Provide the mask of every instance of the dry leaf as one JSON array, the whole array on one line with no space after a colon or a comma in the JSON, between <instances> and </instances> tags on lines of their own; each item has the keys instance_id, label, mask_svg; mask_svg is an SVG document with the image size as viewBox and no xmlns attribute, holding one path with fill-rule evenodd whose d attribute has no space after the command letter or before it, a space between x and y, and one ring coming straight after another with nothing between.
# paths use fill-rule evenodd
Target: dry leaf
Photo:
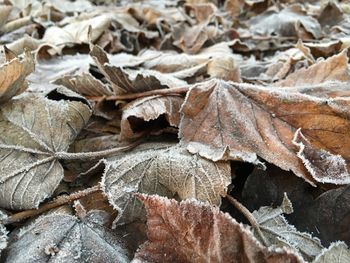
<instances>
[{"instance_id":1,"label":"dry leaf","mask_svg":"<svg viewBox=\"0 0 350 263\"><path fill-rule=\"evenodd\" d=\"M4 64L0 65L0 84L1 82L0 91L0 103L4 103L14 96L19 94L23 92L27 87L26 77L34 71L34 61L33 57L29 51L24 53L24 57L15 58L9 61Z\"/></svg>"},{"instance_id":2,"label":"dry leaf","mask_svg":"<svg viewBox=\"0 0 350 263\"><path fill-rule=\"evenodd\" d=\"M8 232L4 225L0 223L0 258L1 260L2 251L7 247L7 243L8 237L7 238ZM1 210L0 212L0 220L5 219L6 217L6 216Z\"/></svg>"},{"instance_id":3,"label":"dry leaf","mask_svg":"<svg viewBox=\"0 0 350 263\"><path fill-rule=\"evenodd\" d=\"M45 96L30 94L10 101L2 106L0 112L0 165L1 169L0 180L0 206L5 208L18 209L27 209L37 207L40 202L51 195L63 177L63 169L58 160L57 153L66 151L77 135L87 122L91 115L91 110L87 101L69 90L58 87Z\"/></svg>"},{"instance_id":4,"label":"dry leaf","mask_svg":"<svg viewBox=\"0 0 350 263\"><path fill-rule=\"evenodd\" d=\"M135 100L128 104L123 109L120 137L123 139L130 139L137 138L152 132L157 134L161 133L163 129L170 126L173 127L178 127L180 120L180 108L183 102L183 98L178 96L153 96L151 97L147 97Z\"/></svg>"},{"instance_id":5,"label":"dry leaf","mask_svg":"<svg viewBox=\"0 0 350 263\"><path fill-rule=\"evenodd\" d=\"M283 204L279 207L275 208L269 207L261 207L258 211L254 211L253 215L256 219L261 231L263 234L269 246L274 245L281 247L289 246L292 250L295 249L304 257L304 259L309 261L314 259L318 254L320 254L323 248L319 239L311 236L309 233L299 232L294 226L289 224L283 215L285 213L287 214L294 210L293 208L288 206L289 199L282 200L287 203L287 207L284 207Z\"/></svg>"},{"instance_id":6,"label":"dry leaf","mask_svg":"<svg viewBox=\"0 0 350 263\"><path fill-rule=\"evenodd\" d=\"M195 155L191 155L184 149L175 144L156 143L148 143L135 148L130 152L114 158L110 158L105 162L106 166L102 180L103 190L110 202L118 212L117 222L121 224L139 219L144 219L144 211L142 206L138 200L133 196L133 193L140 193L155 194L172 197L177 196L181 199L194 198L216 205L221 204L221 196L225 196L227 188L231 181L230 166L229 162L219 162L215 163Z\"/></svg>"},{"instance_id":7,"label":"dry leaf","mask_svg":"<svg viewBox=\"0 0 350 263\"><path fill-rule=\"evenodd\" d=\"M120 67L117 67L110 64L107 55L101 48L97 46L93 46L90 53L102 74L103 74L111 85L115 93L116 94L133 93L165 88L179 87L187 85L187 82L181 80L174 77L169 74L164 74L156 71L150 70L127 70Z\"/></svg>"},{"instance_id":8,"label":"dry leaf","mask_svg":"<svg viewBox=\"0 0 350 263\"><path fill-rule=\"evenodd\" d=\"M314 263L328 263L332 262L345 263L350 262L350 251L348 247L344 242L338 242L340 241L333 243L332 243L329 248L324 249L317 257L313 262Z\"/></svg>"},{"instance_id":9,"label":"dry leaf","mask_svg":"<svg viewBox=\"0 0 350 263\"><path fill-rule=\"evenodd\" d=\"M285 170L291 170L297 175L311 183L315 180L322 183L327 182L341 184L347 184L350 179L349 174L329 180L329 175L324 173L317 175L313 180L296 153L296 148L292 141L296 130L300 128L303 134L310 142L314 149L326 151L334 155L341 155L348 166L350 144L349 137L350 129L349 118L350 100L346 98L324 99L292 92L286 93L282 90L273 90L259 86L247 85L240 85L217 80L213 80L192 87L187 96L181 110L183 114L180 125L180 137L191 153L198 153L202 156L215 161L225 159L238 159L253 163L260 164L257 155Z\"/></svg>"},{"instance_id":10,"label":"dry leaf","mask_svg":"<svg viewBox=\"0 0 350 263\"><path fill-rule=\"evenodd\" d=\"M177 201L157 196L138 195L138 197L144 204L147 211L148 241L141 246L140 250L136 252L135 258L132 262L136 263L141 262L197 262L277 262L304 262L299 256L288 249L269 249L261 245L254 237L248 228L239 223L228 215L223 213L217 208L193 200L183 201L179 203Z\"/></svg>"},{"instance_id":11,"label":"dry leaf","mask_svg":"<svg viewBox=\"0 0 350 263\"><path fill-rule=\"evenodd\" d=\"M22 263L63 262L71 263L86 262L129 262L128 253L121 239L108 229L103 226L103 218L99 215L98 210L92 213L88 213L86 217L82 219L66 214L61 214L55 213L40 217L34 221L31 225L25 227L17 234L16 239L10 243L6 251L7 257L6 262L11 263Z\"/></svg>"},{"instance_id":12,"label":"dry leaf","mask_svg":"<svg viewBox=\"0 0 350 263\"><path fill-rule=\"evenodd\" d=\"M309 85L318 84L328 81L335 81L350 82L350 76L348 66L348 58L346 52L341 53L333 56L324 61L320 61L310 67L306 69L301 69L296 71L285 79L275 83L274 86L286 87L290 87L305 86Z\"/></svg>"}]
</instances>

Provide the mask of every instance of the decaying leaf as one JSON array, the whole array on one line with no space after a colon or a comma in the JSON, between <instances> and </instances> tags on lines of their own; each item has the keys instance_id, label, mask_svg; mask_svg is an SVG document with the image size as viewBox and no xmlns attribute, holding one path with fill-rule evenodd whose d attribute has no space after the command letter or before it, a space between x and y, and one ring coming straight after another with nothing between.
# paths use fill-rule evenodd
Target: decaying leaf
<instances>
[{"instance_id":1,"label":"decaying leaf","mask_svg":"<svg viewBox=\"0 0 350 263\"><path fill-rule=\"evenodd\" d=\"M141 92L150 90L166 88L179 87L187 85L187 82L179 79L169 74L165 74L157 71L149 70L132 70L114 66L110 64L107 55L101 48L97 46L93 46L91 50L90 54L93 58L102 74L104 75L111 85L115 93L115 94L119 94Z\"/></svg>"},{"instance_id":2,"label":"decaying leaf","mask_svg":"<svg viewBox=\"0 0 350 263\"><path fill-rule=\"evenodd\" d=\"M176 144L156 143L148 143L135 148L122 156L117 156L114 158L110 158L105 162L106 166L102 180L103 190L110 202L118 212L117 222L121 224L144 218L144 211L142 206L138 200L133 196L133 193L144 193L172 197L176 196L181 199L195 198L202 201L206 201L211 204L218 205L221 203L221 197L226 195L227 187L231 181L230 166L228 162L212 162L198 156L189 154L186 150Z\"/></svg>"},{"instance_id":3,"label":"decaying leaf","mask_svg":"<svg viewBox=\"0 0 350 263\"><path fill-rule=\"evenodd\" d=\"M291 74L284 80L282 80L274 84L276 86L285 87L308 86L306 85L319 84L328 81L335 81L350 82L350 76L348 66L348 58L345 52L341 53L333 56L324 61L318 62L307 69L301 69Z\"/></svg>"},{"instance_id":4,"label":"decaying leaf","mask_svg":"<svg viewBox=\"0 0 350 263\"><path fill-rule=\"evenodd\" d=\"M253 215L256 219L259 225L260 229L264 236L269 246L274 245L284 247L282 246L287 246L291 248L291 249L295 249L303 256L305 260L311 260L321 253L323 247L319 239L312 236L308 233L299 232L294 226L289 224L282 214L287 213L293 212L292 207L287 207L289 206L288 202L290 202L287 198L283 200L287 200L286 205L275 208L269 207L261 207L258 211L254 211Z\"/></svg>"},{"instance_id":5,"label":"decaying leaf","mask_svg":"<svg viewBox=\"0 0 350 263\"><path fill-rule=\"evenodd\" d=\"M58 160L58 153L65 152L87 122L91 115L91 110L87 101L78 95L62 87L57 87L45 96L32 94L28 94L12 100L1 106L0 115L0 206L5 208L18 209L27 209L37 207L41 201L51 195L63 177L63 169Z\"/></svg>"},{"instance_id":6,"label":"decaying leaf","mask_svg":"<svg viewBox=\"0 0 350 263\"><path fill-rule=\"evenodd\" d=\"M324 249L317 257L313 262L314 263L325 263L334 262L343 263L350 262L350 251L347 245L343 242L335 242L330 245L329 248Z\"/></svg>"},{"instance_id":7,"label":"decaying leaf","mask_svg":"<svg viewBox=\"0 0 350 263\"><path fill-rule=\"evenodd\" d=\"M180 120L180 108L183 102L183 98L178 96L153 96L136 100L126 105L123 109L121 124L121 129L120 136L124 139L130 139L140 137L145 134L152 132L157 134L161 133L163 129L170 126L173 127L178 127Z\"/></svg>"},{"instance_id":8,"label":"decaying leaf","mask_svg":"<svg viewBox=\"0 0 350 263\"><path fill-rule=\"evenodd\" d=\"M8 236L7 238L8 232L3 224L0 223L0 260L1 258L2 252L7 246L7 242ZM0 220L1 220L7 217L6 216L1 210L0 213Z\"/></svg>"},{"instance_id":9,"label":"decaying leaf","mask_svg":"<svg viewBox=\"0 0 350 263\"><path fill-rule=\"evenodd\" d=\"M15 58L9 61L4 64L0 65L0 84L1 82L0 91L0 103L3 103L9 100L10 98L23 92L27 87L26 77L34 71L34 61L33 57L29 51L24 53L24 57Z\"/></svg>"},{"instance_id":10,"label":"decaying leaf","mask_svg":"<svg viewBox=\"0 0 350 263\"><path fill-rule=\"evenodd\" d=\"M157 196L138 195L138 197L144 204L147 211L148 241L137 251L133 262L187 262L288 262L304 262L299 256L290 250L285 248L279 249L269 249L261 245L254 237L247 227L239 223L228 215L221 212L218 208L212 207L194 200L188 200L180 202Z\"/></svg>"},{"instance_id":11,"label":"decaying leaf","mask_svg":"<svg viewBox=\"0 0 350 263\"><path fill-rule=\"evenodd\" d=\"M310 142L313 149L326 151L334 155L341 155L348 168L350 155L350 142L349 138L350 128L349 118L350 108L350 101L347 97L330 99L326 98L319 98L294 92L285 92L279 89L273 89L252 85L241 85L217 80L213 80L192 87L187 96L181 110L183 114L180 124L180 136L190 152L199 154L214 161L225 159L238 159L256 164L260 163L257 155L285 170L291 170L297 175L311 183L315 181L325 183L348 184L350 179L349 174L341 174L329 181L329 174L323 173L311 176L307 171L302 160L298 159L296 147L293 143L294 133L300 128L303 134ZM318 156L324 160L329 156Z\"/></svg>"},{"instance_id":12,"label":"decaying leaf","mask_svg":"<svg viewBox=\"0 0 350 263\"><path fill-rule=\"evenodd\" d=\"M102 225L103 219L98 210L87 214L85 218L81 219L71 215L55 213L40 217L34 221L31 225L25 227L16 235L15 240L10 243L6 251L7 257L6 262L13 263L18 263L65 262L73 263L84 262L129 262L128 253L120 238Z\"/></svg>"}]
</instances>

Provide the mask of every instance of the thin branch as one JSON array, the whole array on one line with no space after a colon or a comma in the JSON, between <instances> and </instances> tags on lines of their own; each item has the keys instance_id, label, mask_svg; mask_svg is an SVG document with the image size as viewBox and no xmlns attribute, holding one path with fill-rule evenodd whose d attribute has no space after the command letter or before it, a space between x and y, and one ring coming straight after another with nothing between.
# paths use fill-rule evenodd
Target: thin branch
<instances>
[{"instance_id":1,"label":"thin branch","mask_svg":"<svg viewBox=\"0 0 350 263\"><path fill-rule=\"evenodd\" d=\"M60 152L56 152L54 156L58 159L65 160L73 160L80 159L84 160L86 159L103 158L113 154L131 149L140 144L140 140L126 146L113 148L105 150L93 152L82 152L78 153Z\"/></svg>"},{"instance_id":2,"label":"thin branch","mask_svg":"<svg viewBox=\"0 0 350 263\"><path fill-rule=\"evenodd\" d=\"M233 197L227 194L226 197L229 202L238 210L243 214L252 226L256 231L261 240L265 246L268 246L268 243L265 237L261 231L260 227L254 216L252 214L246 207Z\"/></svg>"},{"instance_id":3,"label":"thin branch","mask_svg":"<svg viewBox=\"0 0 350 263\"><path fill-rule=\"evenodd\" d=\"M19 222L31 217L39 215L51 209L70 203L76 200L96 192L101 190L101 189L100 185L97 185L90 188L84 189L84 190L73 193L67 196L61 196L54 200L43 205L37 209L32 209L23 211L12 215L6 218L1 221L0 222L1 223L5 225L14 223Z\"/></svg>"},{"instance_id":4,"label":"thin branch","mask_svg":"<svg viewBox=\"0 0 350 263\"><path fill-rule=\"evenodd\" d=\"M87 99L95 101L98 101L103 99L108 100L131 100L139 98L148 97L146 96L163 95L161 96L170 95L177 95L187 93L187 92L190 88L190 86L187 86L183 87L179 87L166 89L162 89L152 90L144 92L127 94L108 96L96 96L98 97L87 96Z\"/></svg>"}]
</instances>

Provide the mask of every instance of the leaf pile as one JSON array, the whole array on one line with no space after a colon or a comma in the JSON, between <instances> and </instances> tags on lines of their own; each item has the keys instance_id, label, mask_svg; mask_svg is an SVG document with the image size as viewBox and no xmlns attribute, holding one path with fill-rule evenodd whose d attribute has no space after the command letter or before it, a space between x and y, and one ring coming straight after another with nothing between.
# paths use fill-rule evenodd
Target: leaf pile
<instances>
[{"instance_id":1,"label":"leaf pile","mask_svg":"<svg viewBox=\"0 0 350 263\"><path fill-rule=\"evenodd\" d=\"M189 0L183 1L66 0L24 1L6 0L0 4L0 262L303 262L350 262L350 185L350 73L349 68L350 26L350 10L346 1Z\"/></svg>"}]
</instances>

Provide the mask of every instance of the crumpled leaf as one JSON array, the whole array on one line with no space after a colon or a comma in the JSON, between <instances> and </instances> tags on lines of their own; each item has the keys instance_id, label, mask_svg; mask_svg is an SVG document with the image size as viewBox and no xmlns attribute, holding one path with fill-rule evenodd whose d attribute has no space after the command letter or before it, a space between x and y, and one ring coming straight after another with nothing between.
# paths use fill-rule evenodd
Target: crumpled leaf
<instances>
[{"instance_id":1,"label":"crumpled leaf","mask_svg":"<svg viewBox=\"0 0 350 263\"><path fill-rule=\"evenodd\" d=\"M329 246L329 248L324 249L316 258L313 262L314 263L325 263L334 262L343 263L350 262L350 251L348 247L344 242L338 242L340 241L333 243Z\"/></svg>"},{"instance_id":2,"label":"crumpled leaf","mask_svg":"<svg viewBox=\"0 0 350 263\"><path fill-rule=\"evenodd\" d=\"M252 18L249 23L251 32L258 35L268 35L289 36L294 36L303 39L310 39L314 38L317 39L321 37L322 33L320 25L317 20L307 15L300 4L294 4L287 7L281 10L276 10L272 9L268 10L261 14Z\"/></svg>"},{"instance_id":3,"label":"crumpled leaf","mask_svg":"<svg viewBox=\"0 0 350 263\"><path fill-rule=\"evenodd\" d=\"M138 70L129 70L114 66L110 64L107 55L101 48L97 46L93 46L90 53L97 65L102 74L103 74L111 85L115 93L116 94L133 93L165 88L179 87L187 85L187 82L183 81L169 74L164 74L156 71L144 69Z\"/></svg>"},{"instance_id":4,"label":"crumpled leaf","mask_svg":"<svg viewBox=\"0 0 350 263\"><path fill-rule=\"evenodd\" d=\"M269 249L263 246L254 237L247 227L239 223L227 214L221 212L218 208L210 206L194 200L188 200L180 202L157 196L138 195L138 197L145 205L147 211L148 241L135 253L134 263L143 262L212 262L304 262L299 256L290 250L285 248L279 249Z\"/></svg>"},{"instance_id":5,"label":"crumpled leaf","mask_svg":"<svg viewBox=\"0 0 350 263\"><path fill-rule=\"evenodd\" d=\"M28 50L21 59L21 57L15 58L9 61L4 64L0 65L0 84L1 82L0 91L0 103L4 103L14 96L19 94L23 92L27 87L26 77L34 71L34 61L33 57Z\"/></svg>"},{"instance_id":6,"label":"crumpled leaf","mask_svg":"<svg viewBox=\"0 0 350 263\"><path fill-rule=\"evenodd\" d=\"M25 227L17 234L16 239L10 243L6 251L7 255L6 262L11 263L22 263L60 262L74 263L83 262L129 262L128 253L120 238L108 229L103 226L103 219L97 211L86 214L86 218L80 219L72 215L55 213L39 217L30 225Z\"/></svg>"},{"instance_id":7,"label":"crumpled leaf","mask_svg":"<svg viewBox=\"0 0 350 263\"><path fill-rule=\"evenodd\" d=\"M141 219L143 220L145 215L144 210L141 204L133 195L133 193L139 193L156 194L164 196L172 197L176 196L180 199L194 198L217 205L221 204L221 197L226 195L227 187L231 181L230 166L228 162L212 162L196 155L191 155L184 149L176 144L156 143L147 143L135 148L128 153L114 158L110 158L105 162L106 166L102 181L103 191L107 195L110 202L118 212L117 223L121 224Z\"/></svg>"},{"instance_id":8,"label":"crumpled leaf","mask_svg":"<svg viewBox=\"0 0 350 263\"><path fill-rule=\"evenodd\" d=\"M346 98L337 98L331 99L314 97L294 92L285 92L279 89L273 89L251 85L242 85L216 80L212 80L192 87L188 93L181 110L183 114L180 124L180 137L191 153L198 153L202 156L214 160L237 159L252 163L259 164L258 156L275 165L285 170L290 170L310 183L315 181L325 183L347 184L350 179L349 174L340 176L335 180L330 180L327 173L318 174L312 178L306 170L302 160L298 158L295 146L292 141L296 130L300 128L303 134L309 141L314 149L323 150L335 155L341 155L348 167L350 155L349 124L350 100Z\"/></svg>"},{"instance_id":9,"label":"crumpled leaf","mask_svg":"<svg viewBox=\"0 0 350 263\"><path fill-rule=\"evenodd\" d=\"M306 69L301 69L291 74L285 79L275 83L274 86L287 87L293 87L310 85L315 84L319 84L328 81L335 81L350 82L350 76L348 66L348 58L345 51L341 53L333 56L324 61L320 61L310 67Z\"/></svg>"},{"instance_id":10,"label":"crumpled leaf","mask_svg":"<svg viewBox=\"0 0 350 263\"><path fill-rule=\"evenodd\" d=\"M299 232L294 226L289 224L283 215L284 213L288 214L294 211L288 198L285 197L281 206L274 208L268 206L262 207L257 211L253 211L253 215L256 219L259 225L260 229L269 245L283 246L287 246L292 249L296 249L304 258L304 259L309 261L315 258L322 251L323 247L319 239L311 236L309 233L303 232Z\"/></svg>"},{"instance_id":11,"label":"crumpled leaf","mask_svg":"<svg viewBox=\"0 0 350 263\"><path fill-rule=\"evenodd\" d=\"M4 225L0 223L0 259L1 257L2 252L7 246L7 241L8 237L7 236L8 232ZM1 210L0 213L0 220L1 220L7 217L6 216Z\"/></svg>"},{"instance_id":12,"label":"crumpled leaf","mask_svg":"<svg viewBox=\"0 0 350 263\"><path fill-rule=\"evenodd\" d=\"M178 127L180 120L180 108L183 102L183 98L178 96L153 96L151 97L147 97L135 100L128 104L123 109L120 137L126 139L138 138L150 132L159 134L165 128L170 126L173 127Z\"/></svg>"},{"instance_id":13,"label":"crumpled leaf","mask_svg":"<svg viewBox=\"0 0 350 263\"><path fill-rule=\"evenodd\" d=\"M32 94L28 94L12 100L1 106L0 113L0 165L1 169L0 178L0 207L15 209L27 209L37 207L40 202L51 195L63 177L63 169L56 154L60 152L65 152L87 122L91 115L91 110L87 101L78 95L62 87L57 87L45 96Z\"/></svg>"}]
</instances>

